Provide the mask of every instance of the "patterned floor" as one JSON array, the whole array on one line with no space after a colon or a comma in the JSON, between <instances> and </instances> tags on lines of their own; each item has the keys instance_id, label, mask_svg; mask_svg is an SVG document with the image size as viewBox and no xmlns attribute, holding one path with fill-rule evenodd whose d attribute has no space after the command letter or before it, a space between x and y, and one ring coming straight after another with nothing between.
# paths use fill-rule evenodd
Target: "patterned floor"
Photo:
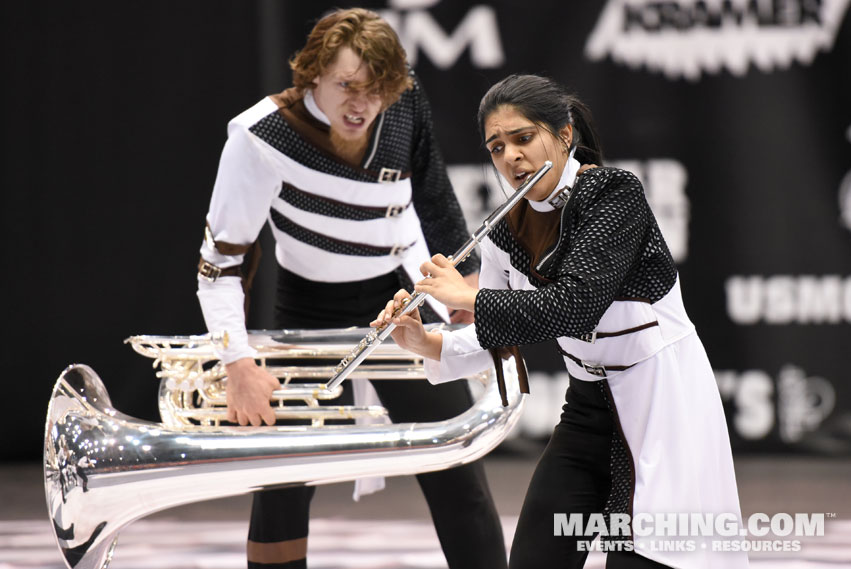
<instances>
[{"instance_id":1,"label":"patterned floor","mask_svg":"<svg viewBox=\"0 0 851 569\"><path fill-rule=\"evenodd\" d=\"M313 569L442 569L445 565L432 525L425 522L389 520L314 519L312 523L309 559ZM244 522L204 522L180 520L140 521L127 528L121 535L110 569L228 569L244 567L244 544L246 527ZM818 569L851 567L851 521L836 520L826 523L826 536L804 539L800 553L751 554L751 565L759 569ZM45 520L0 521L0 569L65 569ZM591 553L585 568L602 569L606 560L602 553ZM516 519L505 517L503 521L507 542L511 539Z\"/></svg>"},{"instance_id":2,"label":"patterned floor","mask_svg":"<svg viewBox=\"0 0 851 569\"><path fill-rule=\"evenodd\" d=\"M312 507L310 550L310 569L419 569L446 568L422 493L413 477L391 477L384 492L352 502L352 484L335 484L318 488ZM736 466L742 510L747 515L759 512L829 512L836 517L825 521L826 536L804 539L801 551L785 553L751 553L751 566L757 569L851 569L851 459L832 459L809 457L753 457L737 457ZM250 497L237 496L187 505L160 512L131 524L121 535L110 569L243 569ZM42 469L39 463L0 464L0 569L64 569L64 563L55 544L45 510ZM505 532L506 544L510 544L522 502L539 449L523 454L519 451L486 457L484 464ZM605 562L604 554L592 552L585 568L603 569Z\"/></svg>"}]
</instances>

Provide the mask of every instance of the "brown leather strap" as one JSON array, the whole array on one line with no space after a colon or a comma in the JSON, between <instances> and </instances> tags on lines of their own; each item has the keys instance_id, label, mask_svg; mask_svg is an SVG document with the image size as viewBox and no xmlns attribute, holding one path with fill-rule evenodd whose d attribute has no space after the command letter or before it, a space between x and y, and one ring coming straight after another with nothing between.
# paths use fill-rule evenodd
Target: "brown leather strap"
<instances>
[{"instance_id":1,"label":"brown leather strap","mask_svg":"<svg viewBox=\"0 0 851 569\"><path fill-rule=\"evenodd\" d=\"M615 297L614 300L617 301L640 302L648 304L653 304L652 300L648 298L636 297Z\"/></svg>"},{"instance_id":2,"label":"brown leather strap","mask_svg":"<svg viewBox=\"0 0 851 569\"><path fill-rule=\"evenodd\" d=\"M397 169L385 168L378 170L367 169L356 166L352 168L366 174L376 177L376 181L381 182L392 182L409 178L413 175L411 171L402 171Z\"/></svg>"},{"instance_id":3,"label":"brown leather strap","mask_svg":"<svg viewBox=\"0 0 851 569\"><path fill-rule=\"evenodd\" d=\"M575 356L563 350L558 344L557 349L561 355L569 358L591 375L596 375L603 378L607 377L605 373L607 371L623 371L634 366L636 364L622 365L613 365L595 364L587 363ZM595 371L590 371L589 368L597 370L602 370L602 374Z\"/></svg>"},{"instance_id":4,"label":"brown leather strap","mask_svg":"<svg viewBox=\"0 0 851 569\"><path fill-rule=\"evenodd\" d=\"M653 327L659 326L658 321L653 321L638 326L618 331L612 332L596 332L596 338L600 338L613 337L624 335L636 332Z\"/></svg>"},{"instance_id":5,"label":"brown leather strap","mask_svg":"<svg viewBox=\"0 0 851 569\"><path fill-rule=\"evenodd\" d=\"M232 256L245 254L249 249L252 245L241 245L233 244L221 241L215 241L216 250L222 254Z\"/></svg>"},{"instance_id":6,"label":"brown leather strap","mask_svg":"<svg viewBox=\"0 0 851 569\"><path fill-rule=\"evenodd\" d=\"M250 303L250 292L254 278L258 270L262 253L259 240L247 247L242 264L224 268L214 267L219 271L212 280L225 276L235 276L240 277L244 295L244 311L247 319L248 310ZM198 267L199 272L203 275L210 264L202 256L199 260Z\"/></svg>"},{"instance_id":7,"label":"brown leather strap","mask_svg":"<svg viewBox=\"0 0 851 569\"><path fill-rule=\"evenodd\" d=\"M502 347L490 349L489 351L493 359L497 378L497 384L503 406L508 406L507 393L501 360L514 356L516 367L517 367L519 388L521 393L529 394L528 374L522 354L517 346Z\"/></svg>"},{"instance_id":8,"label":"brown leather strap","mask_svg":"<svg viewBox=\"0 0 851 569\"><path fill-rule=\"evenodd\" d=\"M244 309L247 320L248 311L250 303L250 293L255 276L259 267L262 253L259 240L250 245L245 254L242 266L242 284L244 295Z\"/></svg>"},{"instance_id":9,"label":"brown leather strap","mask_svg":"<svg viewBox=\"0 0 851 569\"><path fill-rule=\"evenodd\" d=\"M209 240L213 241L212 245L220 254L232 256L245 254L252 246L252 244L234 244L222 241L217 241L212 238L212 230L208 222L205 231L205 241L209 235Z\"/></svg>"},{"instance_id":10,"label":"brown leather strap","mask_svg":"<svg viewBox=\"0 0 851 569\"><path fill-rule=\"evenodd\" d=\"M496 349L490 349L489 351L492 357L494 364L496 375L498 389L501 399L502 404L504 407L508 406L507 395L504 374L501 363L501 359Z\"/></svg>"},{"instance_id":11,"label":"brown leather strap","mask_svg":"<svg viewBox=\"0 0 851 569\"><path fill-rule=\"evenodd\" d=\"M515 363L517 368L519 388L521 393L529 394L530 392L527 369L525 363L525 361L518 346L509 346L507 349L515 359Z\"/></svg>"},{"instance_id":12,"label":"brown leather strap","mask_svg":"<svg viewBox=\"0 0 851 569\"><path fill-rule=\"evenodd\" d=\"M235 276L242 277L241 265L238 265L230 267L222 268L214 267L219 270L215 278L218 278L222 276ZM205 259L201 256L198 263L198 269L203 275L205 270L209 264Z\"/></svg>"},{"instance_id":13,"label":"brown leather strap","mask_svg":"<svg viewBox=\"0 0 851 569\"><path fill-rule=\"evenodd\" d=\"M240 277L244 295L244 310L247 318L248 309L250 302L250 290L259 266L261 255L261 248L258 240L249 244L234 244L213 240L212 231L208 221L205 227L204 240L221 254L230 256L243 255L243 264L221 269L217 268L219 272L213 279L223 276L235 276ZM203 276L205 266L210 264L201 256L198 266L199 271Z\"/></svg>"}]
</instances>

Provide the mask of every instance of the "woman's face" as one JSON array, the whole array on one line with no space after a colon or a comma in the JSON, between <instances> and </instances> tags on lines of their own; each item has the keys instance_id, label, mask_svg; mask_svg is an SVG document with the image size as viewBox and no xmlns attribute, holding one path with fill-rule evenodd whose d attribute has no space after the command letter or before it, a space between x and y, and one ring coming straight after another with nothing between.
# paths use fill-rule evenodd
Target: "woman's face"
<instances>
[{"instance_id":1,"label":"woman's face","mask_svg":"<svg viewBox=\"0 0 851 569\"><path fill-rule=\"evenodd\" d=\"M523 115L514 106L504 105L498 107L487 116L484 123L485 143L495 167L510 183L516 189L531 175L543 166L545 161L549 160L553 162L553 167L524 197L529 200L540 201L548 197L561 177L562 171L567 161L567 147L571 143L572 130L569 124L560 133L560 139L554 136L544 128L534 123Z\"/></svg>"}]
</instances>

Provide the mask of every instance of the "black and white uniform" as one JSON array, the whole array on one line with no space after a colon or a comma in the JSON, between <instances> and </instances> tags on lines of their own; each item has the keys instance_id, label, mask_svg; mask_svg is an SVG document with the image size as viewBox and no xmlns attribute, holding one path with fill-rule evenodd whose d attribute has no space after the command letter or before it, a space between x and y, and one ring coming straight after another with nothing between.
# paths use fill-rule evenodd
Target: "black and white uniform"
<instances>
[{"instance_id":1,"label":"black and white uniform","mask_svg":"<svg viewBox=\"0 0 851 569\"><path fill-rule=\"evenodd\" d=\"M201 246L202 259L221 268L242 264L242 255L223 255L214 243L246 244L253 243L267 220L276 240L275 254L279 267L277 325L283 328L327 328L369 324L399 287L412 288L412 282L420 279L419 265L435 253L451 254L469 238L463 216L451 187L432 130L429 105L415 77L414 87L376 118L363 162L353 166L335 155L330 144L329 122L308 91L302 96L292 89L261 101L230 121L207 218L211 236ZM501 527L480 463L418 476L450 568L506 567ZM313 486L258 493L255 497L249 540L249 566L267 569L304 567L304 559L291 556L292 544L305 537ZM461 384L449 390L423 382L376 382L375 387L393 422L445 420L471 406L469 391ZM221 277L212 283L199 276L198 294L209 332L227 331L231 340L220 356L225 363L256 355L247 340L244 323L243 294L239 277ZM436 302L430 306L430 317L448 320L446 308ZM460 267L466 273L476 272L479 262L476 256Z\"/></svg>"},{"instance_id":2,"label":"black and white uniform","mask_svg":"<svg viewBox=\"0 0 851 569\"><path fill-rule=\"evenodd\" d=\"M519 522L510 560L510 567L581 567L586 555L576 551L576 539L553 535L554 513L620 513L632 516L663 514L724 514L741 528L741 515L725 417L710 363L683 306L677 272L636 176L616 168L592 168L577 178L579 163L571 157L556 188L572 187L566 207L555 217L547 201L523 203L528 227L550 221L555 239L538 252L523 246L510 219L503 219L483 243L480 288L475 304L476 324L443 335L441 361L427 360L426 370L432 382L448 381L488 366L489 348L527 344L555 338L571 378L564 412L534 475ZM634 537L635 552L647 559L676 568L746 568L747 554L716 552L698 536L693 552L660 551L654 534Z\"/></svg>"}]
</instances>

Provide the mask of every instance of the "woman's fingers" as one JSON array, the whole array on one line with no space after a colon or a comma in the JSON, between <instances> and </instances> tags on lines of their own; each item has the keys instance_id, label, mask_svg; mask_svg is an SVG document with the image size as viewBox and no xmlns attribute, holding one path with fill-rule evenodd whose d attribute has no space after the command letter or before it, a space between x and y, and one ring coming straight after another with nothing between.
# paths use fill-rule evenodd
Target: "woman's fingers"
<instances>
[{"instance_id":1,"label":"woman's fingers","mask_svg":"<svg viewBox=\"0 0 851 569\"><path fill-rule=\"evenodd\" d=\"M377 321L379 325L383 324L386 321L391 318L394 311L396 301L395 299L387 302L383 311L380 312L378 316Z\"/></svg>"},{"instance_id":2,"label":"woman's fingers","mask_svg":"<svg viewBox=\"0 0 851 569\"><path fill-rule=\"evenodd\" d=\"M402 289L395 293L393 299L387 302L383 310L378 313L375 320L371 321L369 326L376 327L382 326L385 322L394 320L393 316L404 304L406 299L408 299L412 296L406 290Z\"/></svg>"},{"instance_id":3,"label":"woman's fingers","mask_svg":"<svg viewBox=\"0 0 851 569\"><path fill-rule=\"evenodd\" d=\"M444 268L453 266L451 262L444 255L440 254L435 254L431 260L433 264L439 267Z\"/></svg>"},{"instance_id":4,"label":"woman's fingers","mask_svg":"<svg viewBox=\"0 0 851 569\"><path fill-rule=\"evenodd\" d=\"M436 254L430 260L423 263L420 267L421 273L425 276L437 276L441 271L441 269L454 268L453 263L448 258L441 254Z\"/></svg>"},{"instance_id":5,"label":"woman's fingers","mask_svg":"<svg viewBox=\"0 0 851 569\"><path fill-rule=\"evenodd\" d=\"M394 308L395 300L391 300L386 303L384 308L379 312L374 320L370 322L370 326L374 327L378 327L384 324L385 321L392 315Z\"/></svg>"},{"instance_id":6,"label":"woman's fingers","mask_svg":"<svg viewBox=\"0 0 851 569\"><path fill-rule=\"evenodd\" d=\"M428 294L432 294L439 286L445 285L444 281L437 279L430 278L426 278L416 283L414 288L415 292L420 292Z\"/></svg>"},{"instance_id":7,"label":"woman's fingers","mask_svg":"<svg viewBox=\"0 0 851 569\"><path fill-rule=\"evenodd\" d=\"M398 327L410 327L417 322L412 318L410 314L407 314L401 317L393 319L393 323Z\"/></svg>"}]
</instances>

